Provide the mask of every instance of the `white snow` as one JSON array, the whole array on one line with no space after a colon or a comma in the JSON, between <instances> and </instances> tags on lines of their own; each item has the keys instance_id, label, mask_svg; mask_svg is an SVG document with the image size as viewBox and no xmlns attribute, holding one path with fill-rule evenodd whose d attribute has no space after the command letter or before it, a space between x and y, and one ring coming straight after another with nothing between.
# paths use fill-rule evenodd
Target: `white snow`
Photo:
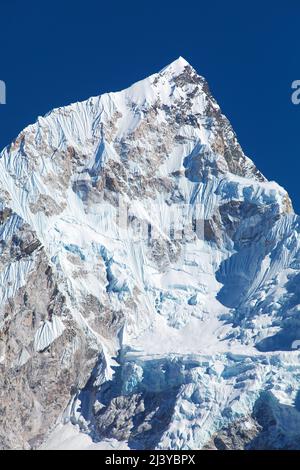
<instances>
[{"instance_id":1,"label":"white snow","mask_svg":"<svg viewBox=\"0 0 300 470\"><path fill-rule=\"evenodd\" d=\"M51 321L45 320L36 332L34 340L34 347L35 351L40 352L44 350L60 336L61 336L65 328L63 323L59 317L53 315Z\"/></svg>"},{"instance_id":2,"label":"white snow","mask_svg":"<svg viewBox=\"0 0 300 470\"><path fill-rule=\"evenodd\" d=\"M93 442L91 438L86 434L81 432L78 427L69 423L67 424L57 426L54 432L50 436L46 443L41 446L39 450L111 450L109 451L118 450L127 450L129 449L126 442L119 442L114 439L109 439L99 442Z\"/></svg>"}]
</instances>

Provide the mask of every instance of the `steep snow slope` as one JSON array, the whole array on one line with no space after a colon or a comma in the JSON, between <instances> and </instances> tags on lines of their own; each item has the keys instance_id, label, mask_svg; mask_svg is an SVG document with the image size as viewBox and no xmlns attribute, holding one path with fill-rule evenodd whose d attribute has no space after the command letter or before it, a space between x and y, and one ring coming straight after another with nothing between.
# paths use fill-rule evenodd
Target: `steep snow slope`
<instances>
[{"instance_id":1,"label":"steep snow slope","mask_svg":"<svg viewBox=\"0 0 300 470\"><path fill-rule=\"evenodd\" d=\"M274 182L268 182L241 150L233 130L210 94L207 84L184 59L180 58L159 72L121 92L107 94L55 110L24 130L13 144L2 152L0 160L1 222L0 324L1 412L0 442L3 448L37 448L57 423L57 428L44 446L56 446L58 434L69 436L72 423L82 434L82 442L74 430L74 445L89 445L88 434L98 448L109 445L133 448L223 448L300 447L299 415L299 354L292 345L300 336L298 287L299 269L299 218L294 214L287 192Z\"/></svg>"}]
</instances>

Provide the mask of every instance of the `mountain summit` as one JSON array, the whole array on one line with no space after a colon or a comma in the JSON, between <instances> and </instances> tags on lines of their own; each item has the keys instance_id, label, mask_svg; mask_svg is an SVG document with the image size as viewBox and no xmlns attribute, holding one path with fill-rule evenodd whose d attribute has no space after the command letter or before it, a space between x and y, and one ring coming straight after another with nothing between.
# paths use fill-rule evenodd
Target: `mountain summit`
<instances>
[{"instance_id":1,"label":"mountain summit","mask_svg":"<svg viewBox=\"0 0 300 470\"><path fill-rule=\"evenodd\" d=\"M84 102L56 109L29 126L0 154L0 178L0 448L9 449L63 448L212 449L300 448L299 374L300 360L297 349L300 339L300 252L299 217L294 214L288 194L278 184L268 181L244 153L230 124L211 95L207 82L181 57L162 70L122 91L91 98Z\"/></svg>"}]
</instances>

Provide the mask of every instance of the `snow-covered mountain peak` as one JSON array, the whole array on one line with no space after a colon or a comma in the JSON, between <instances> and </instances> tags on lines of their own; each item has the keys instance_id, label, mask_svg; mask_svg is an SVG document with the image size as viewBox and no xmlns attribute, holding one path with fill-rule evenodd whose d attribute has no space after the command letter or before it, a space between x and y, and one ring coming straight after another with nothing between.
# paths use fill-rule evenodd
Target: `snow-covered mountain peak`
<instances>
[{"instance_id":1,"label":"snow-covered mountain peak","mask_svg":"<svg viewBox=\"0 0 300 470\"><path fill-rule=\"evenodd\" d=\"M240 434L244 419L250 419L251 436L260 436L260 426L268 427L258 410L265 405L283 426L286 406L296 429L300 419L293 407L299 385L299 357L291 345L300 338L299 317L300 236L299 219L293 212L287 192L274 182L268 182L242 150L230 124L211 95L206 82L184 59L179 58L161 71L121 91L106 94L54 110L23 131L12 145L1 152L0 165L0 401L6 405L6 421L0 439L0 446L36 446L56 421L76 423L96 440L115 439L132 448L200 448L214 445L214 435L229 427L229 435ZM21 396L22 407L30 410L25 431L14 404ZM287 442L293 442L295 432L290 432Z\"/></svg>"},{"instance_id":2,"label":"snow-covered mountain peak","mask_svg":"<svg viewBox=\"0 0 300 470\"><path fill-rule=\"evenodd\" d=\"M160 73L164 73L168 72L171 75L176 76L183 72L187 67L192 68L193 68L189 63L187 60L180 56L179 57L163 68L160 72Z\"/></svg>"}]
</instances>

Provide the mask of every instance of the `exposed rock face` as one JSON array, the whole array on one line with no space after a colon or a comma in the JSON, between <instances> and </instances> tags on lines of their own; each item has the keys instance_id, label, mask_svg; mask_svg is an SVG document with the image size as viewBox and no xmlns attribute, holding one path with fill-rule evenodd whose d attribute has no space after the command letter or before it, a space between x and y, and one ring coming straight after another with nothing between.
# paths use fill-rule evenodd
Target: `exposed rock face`
<instances>
[{"instance_id":1,"label":"exposed rock face","mask_svg":"<svg viewBox=\"0 0 300 470\"><path fill-rule=\"evenodd\" d=\"M31 448L41 443L46 429L54 425L58 415L66 408L73 390L84 385L87 376L94 364L99 352L97 347L85 336L72 317L66 303L66 297L60 292L56 277L53 272L48 259L35 234L16 214L6 211L9 215L0 229L11 235L6 236L1 258L1 269L4 281L2 286L0 349L0 388L1 448ZM53 325L56 318L60 319L65 328L58 336L50 328L48 342L43 346L36 345L38 330L45 324Z\"/></svg>"},{"instance_id":2,"label":"exposed rock face","mask_svg":"<svg viewBox=\"0 0 300 470\"><path fill-rule=\"evenodd\" d=\"M215 435L213 437L210 442L208 442L204 448L208 450L249 450L251 443L256 437L260 432L261 428L250 415L242 420L232 424L228 427L223 428Z\"/></svg>"},{"instance_id":3,"label":"exposed rock face","mask_svg":"<svg viewBox=\"0 0 300 470\"><path fill-rule=\"evenodd\" d=\"M300 258L299 218L294 213L287 192L274 182L268 182L242 150L230 125L211 95L207 84L186 61L180 58L160 72L121 92L108 94L53 111L24 130L12 145L0 155L0 447L30 449L44 445L55 426L72 423L98 443L116 441L133 449L194 449L299 448L299 396L300 358L295 345L300 338L299 294Z\"/></svg>"}]
</instances>

